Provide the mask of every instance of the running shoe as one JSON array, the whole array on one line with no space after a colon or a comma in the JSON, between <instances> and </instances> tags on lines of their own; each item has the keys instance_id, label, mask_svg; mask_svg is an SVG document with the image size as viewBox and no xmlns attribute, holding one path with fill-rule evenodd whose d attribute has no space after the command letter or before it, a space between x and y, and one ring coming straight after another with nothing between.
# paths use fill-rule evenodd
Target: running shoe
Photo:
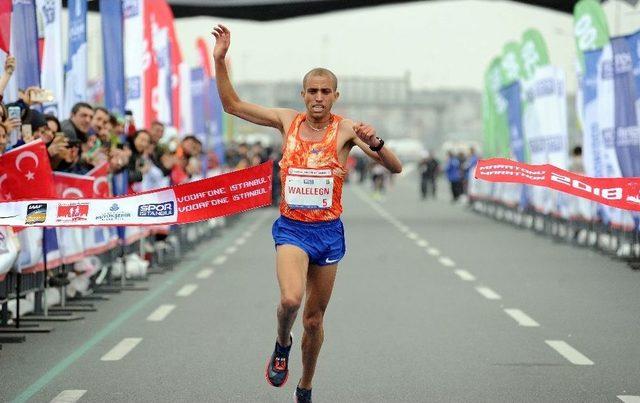
<instances>
[{"instance_id":1,"label":"running shoe","mask_svg":"<svg viewBox=\"0 0 640 403\"><path fill-rule=\"evenodd\" d=\"M274 351L266 366L265 376L269 384L275 387L283 387L288 378L288 358L292 343L292 336L289 337L291 341L289 347L281 347L276 340Z\"/></svg>"},{"instance_id":2,"label":"running shoe","mask_svg":"<svg viewBox=\"0 0 640 403\"><path fill-rule=\"evenodd\" d=\"M297 386L296 389L294 397L294 401L297 403L311 403L312 401L312 390L310 389L304 389Z\"/></svg>"}]
</instances>

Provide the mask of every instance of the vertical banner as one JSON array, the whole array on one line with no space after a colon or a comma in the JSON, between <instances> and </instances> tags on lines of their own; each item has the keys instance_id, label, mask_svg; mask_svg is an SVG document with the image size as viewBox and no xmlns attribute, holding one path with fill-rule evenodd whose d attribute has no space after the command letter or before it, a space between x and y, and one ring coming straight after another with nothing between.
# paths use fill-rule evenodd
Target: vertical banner
<instances>
[{"instance_id":1,"label":"vertical banner","mask_svg":"<svg viewBox=\"0 0 640 403\"><path fill-rule=\"evenodd\" d=\"M603 147L603 176L609 178L618 178L623 176L617 154L615 144L615 132L616 100L614 77L615 73L613 49L610 42L603 47L597 66L597 78L596 82L597 90L597 116L599 127L599 135L601 139ZM631 216L628 212L608 206L603 208L603 219L616 227L624 227L633 225Z\"/></svg>"},{"instance_id":2,"label":"vertical banner","mask_svg":"<svg viewBox=\"0 0 640 403\"><path fill-rule=\"evenodd\" d=\"M13 0L13 13L11 21L11 47L19 65L16 69L13 77L15 77L17 88L25 89L31 86L40 86L40 64L39 60L37 22L35 0Z\"/></svg>"},{"instance_id":3,"label":"vertical banner","mask_svg":"<svg viewBox=\"0 0 640 403\"><path fill-rule=\"evenodd\" d=\"M205 97L205 71L201 68L191 69L191 105L193 120L193 134L201 141L205 144L206 138L205 103L206 102Z\"/></svg>"},{"instance_id":4,"label":"vertical banner","mask_svg":"<svg viewBox=\"0 0 640 403\"><path fill-rule=\"evenodd\" d=\"M208 151L214 151L219 162L223 164L225 151L223 136L223 122L224 114L221 100L220 100L215 79L210 79L208 87L209 95L209 100L208 104L209 108L209 133L208 138L210 138Z\"/></svg>"},{"instance_id":5,"label":"vertical banner","mask_svg":"<svg viewBox=\"0 0 640 403\"><path fill-rule=\"evenodd\" d=\"M40 74L41 87L51 91L54 97L53 101L43 104L43 111L56 116L61 117L60 111L64 98L64 66L62 52L63 47L62 36L62 0L36 0L37 9L41 22L43 32L41 36L44 40L42 52L41 75Z\"/></svg>"},{"instance_id":6,"label":"vertical banner","mask_svg":"<svg viewBox=\"0 0 640 403\"><path fill-rule=\"evenodd\" d=\"M125 107L125 91L124 48L123 37L124 31L123 8L123 4L121 0L100 0L101 28L102 32L103 48L104 93L105 105L107 109L120 115L124 115Z\"/></svg>"},{"instance_id":7,"label":"vertical banner","mask_svg":"<svg viewBox=\"0 0 640 403\"><path fill-rule=\"evenodd\" d=\"M149 126L154 119L175 126L179 126L180 109L180 102L179 95L180 89L179 66L182 61L182 55L177 40L174 27L174 20L172 11L166 0L144 0L144 11L143 15L144 27L144 36L147 43L147 51L149 55L149 63L144 72L144 86L145 102L145 125Z\"/></svg>"},{"instance_id":8,"label":"vertical banner","mask_svg":"<svg viewBox=\"0 0 640 403\"><path fill-rule=\"evenodd\" d=\"M640 44L640 31L630 35L610 39L613 56L612 65L615 98L614 105L615 114L614 119L614 145L622 177L640 177L640 127L639 123L640 105L640 58L638 53ZM640 223L640 214L633 214L635 225L630 222L628 214L623 214L623 226L628 227L633 226L637 228Z\"/></svg>"},{"instance_id":9,"label":"vertical banner","mask_svg":"<svg viewBox=\"0 0 640 403\"><path fill-rule=\"evenodd\" d=\"M537 69L531 78L525 82L525 96L528 106L526 111L525 126L526 141L529 152L529 162L536 165L549 163L564 169L568 166L568 137L566 107L566 95L564 74L559 68L548 65ZM540 187L531 187L532 204L537 211L548 213L556 208L552 195L554 191Z\"/></svg>"},{"instance_id":10,"label":"vertical banner","mask_svg":"<svg viewBox=\"0 0 640 403\"><path fill-rule=\"evenodd\" d=\"M12 53L11 37L12 1L0 1L0 66L4 66L7 56ZM14 77L13 76L8 84L3 95L5 100L12 100L16 99L17 91Z\"/></svg>"},{"instance_id":11,"label":"vertical banner","mask_svg":"<svg viewBox=\"0 0 640 403\"><path fill-rule=\"evenodd\" d=\"M511 155L516 160L520 162L525 162L525 153L524 140L522 130L522 114L521 116L522 106L520 96L520 81L515 81L501 89L501 96L506 100L507 110L507 122L509 130ZM507 193L505 201L509 204L519 204L521 208L527 207L527 196L524 185L507 184Z\"/></svg>"},{"instance_id":12,"label":"vertical banner","mask_svg":"<svg viewBox=\"0 0 640 403\"><path fill-rule=\"evenodd\" d=\"M146 101L144 97L145 92L145 86L143 78L145 70L149 68L150 60L149 43L144 35L143 22L144 0L123 0L124 26L124 58L126 109L131 110L137 123L142 124L145 122L145 110L144 105Z\"/></svg>"},{"instance_id":13,"label":"vertical banner","mask_svg":"<svg viewBox=\"0 0 640 403\"><path fill-rule=\"evenodd\" d=\"M145 123L145 127L150 127L151 121L156 120L170 124L172 120L171 101L172 92L171 89L171 58L168 28L160 24L156 18L150 18L152 45L152 62L150 70L156 70L151 74L144 76L150 80L146 82L151 101L150 109L147 109L147 119ZM148 11L150 16L158 17L152 5ZM157 6L158 2L153 4Z\"/></svg>"},{"instance_id":14,"label":"vertical banner","mask_svg":"<svg viewBox=\"0 0 640 403\"><path fill-rule=\"evenodd\" d=\"M86 101L87 75L87 41L86 32L87 10L87 4L86 0L69 0L68 4L69 18L69 42L67 64L65 70L65 84L64 99L65 99L62 116L69 116L73 105L78 102Z\"/></svg>"},{"instance_id":15,"label":"vertical banner","mask_svg":"<svg viewBox=\"0 0 640 403\"><path fill-rule=\"evenodd\" d=\"M182 123L181 118L182 114L181 111L182 105L181 98L182 78L180 69L183 64L183 58L182 53L175 30L173 13L169 5L165 1L164 6L164 11L166 15L166 20L168 25L170 48L171 77L170 81L172 121L174 127L180 132Z\"/></svg>"},{"instance_id":16,"label":"vertical banner","mask_svg":"<svg viewBox=\"0 0 640 403\"><path fill-rule=\"evenodd\" d=\"M514 158L519 162L525 162L525 153L524 140L522 130L521 101L520 96L520 84L518 80L500 90L501 94L507 102L507 120L509 128L510 138L511 152Z\"/></svg>"},{"instance_id":17,"label":"vertical banner","mask_svg":"<svg viewBox=\"0 0 640 403\"><path fill-rule=\"evenodd\" d=\"M523 75L522 61L520 55L520 45L515 42L509 42L504 47L500 65L502 73L503 85L500 90L501 97L506 101L506 131L502 132L502 136L506 136L505 140L509 156L520 161L525 161L527 153L524 142L522 130L522 114L521 91L520 81ZM503 184L504 201L511 205L518 205L522 208L527 207L529 197L527 187L519 184Z\"/></svg>"},{"instance_id":18,"label":"vertical banner","mask_svg":"<svg viewBox=\"0 0 640 403\"><path fill-rule=\"evenodd\" d=\"M210 57L211 57L209 52L207 43L204 38L198 37L196 42L196 46L198 51L199 61L200 61L199 66L203 68L205 73L207 77L213 77L213 70L211 66Z\"/></svg>"},{"instance_id":19,"label":"vertical banner","mask_svg":"<svg viewBox=\"0 0 640 403\"><path fill-rule=\"evenodd\" d=\"M179 68L180 82L179 92L180 106L179 112L180 116L179 135L183 136L194 131L193 126L192 101L191 86L192 86L191 79L191 67L185 62L181 63Z\"/></svg>"},{"instance_id":20,"label":"vertical banner","mask_svg":"<svg viewBox=\"0 0 640 403\"><path fill-rule=\"evenodd\" d=\"M603 140L600 136L600 124L598 120L598 87L597 83L598 65L603 48L609 41L609 32L606 17L599 2L595 0L579 0L574 7L574 32L578 57L577 67L579 84L576 96L577 115L581 124L583 133L583 164L587 175L601 178L604 174L604 145ZM597 213L608 223L608 215L603 205L593 206L592 217Z\"/></svg>"},{"instance_id":21,"label":"vertical banner","mask_svg":"<svg viewBox=\"0 0 640 403\"><path fill-rule=\"evenodd\" d=\"M615 96L614 103L614 146L621 172L623 177L637 177L640 173L640 129L638 125L638 89L636 85L636 77L634 77L634 67L638 65L637 49L639 33L632 35L610 39L613 55L612 65L613 73L613 83Z\"/></svg>"}]
</instances>

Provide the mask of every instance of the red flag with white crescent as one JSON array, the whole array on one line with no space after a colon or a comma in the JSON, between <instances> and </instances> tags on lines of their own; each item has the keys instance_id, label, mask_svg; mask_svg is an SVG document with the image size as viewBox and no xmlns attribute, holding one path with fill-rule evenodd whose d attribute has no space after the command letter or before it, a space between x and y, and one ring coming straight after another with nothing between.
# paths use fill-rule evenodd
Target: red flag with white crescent
<instances>
[{"instance_id":1,"label":"red flag with white crescent","mask_svg":"<svg viewBox=\"0 0 640 403\"><path fill-rule=\"evenodd\" d=\"M8 200L42 198L53 197L57 197L53 181L52 171L47 150L45 145L40 139L11 150L0 156L0 198Z\"/></svg>"},{"instance_id":2,"label":"red flag with white crescent","mask_svg":"<svg viewBox=\"0 0 640 403\"><path fill-rule=\"evenodd\" d=\"M60 172L55 172L53 175L56 192L58 197L66 199L93 198L93 186L95 178L91 176L80 175Z\"/></svg>"},{"instance_id":3,"label":"red flag with white crescent","mask_svg":"<svg viewBox=\"0 0 640 403\"><path fill-rule=\"evenodd\" d=\"M106 198L111 196L111 190L109 184L108 176L109 172L109 166L107 162L103 162L103 163L95 167L87 173L87 176L91 176L95 178L93 185L93 196L97 198Z\"/></svg>"}]
</instances>

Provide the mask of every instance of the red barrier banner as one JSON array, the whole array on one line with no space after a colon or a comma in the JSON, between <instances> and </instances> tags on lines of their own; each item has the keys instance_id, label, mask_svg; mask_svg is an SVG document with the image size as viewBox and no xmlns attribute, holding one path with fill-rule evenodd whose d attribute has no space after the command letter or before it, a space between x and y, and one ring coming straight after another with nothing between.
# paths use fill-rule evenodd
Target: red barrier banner
<instances>
[{"instance_id":1,"label":"red barrier banner","mask_svg":"<svg viewBox=\"0 0 640 403\"><path fill-rule=\"evenodd\" d=\"M104 198L54 199L41 198L37 199L0 202L0 225L19 227L44 226L52 227L61 226L138 226L182 224L235 214L271 204L272 168L273 162L269 161L254 167L171 187L119 197Z\"/></svg>"},{"instance_id":2,"label":"red barrier banner","mask_svg":"<svg viewBox=\"0 0 640 403\"><path fill-rule=\"evenodd\" d=\"M599 203L626 210L635 211L640 211L640 178L594 178L584 176L558 168L552 165L531 165L501 158L478 161L475 171L475 178L492 182L504 182L525 184L545 187L580 197L592 200Z\"/></svg>"}]
</instances>

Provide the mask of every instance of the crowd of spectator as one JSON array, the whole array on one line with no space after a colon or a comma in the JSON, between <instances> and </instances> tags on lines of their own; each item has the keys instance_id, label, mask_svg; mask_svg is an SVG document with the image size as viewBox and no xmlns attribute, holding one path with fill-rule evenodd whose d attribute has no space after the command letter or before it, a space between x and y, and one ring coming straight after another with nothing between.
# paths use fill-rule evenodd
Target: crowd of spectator
<instances>
[{"instance_id":1,"label":"crowd of spectator","mask_svg":"<svg viewBox=\"0 0 640 403\"><path fill-rule=\"evenodd\" d=\"M146 190L181 183L202 175L202 143L197 137L189 135L180 139L176 136L166 137L164 124L155 120L148 129L138 126L129 112L119 117L103 107L81 102L74 105L69 116L62 118L40 112L40 88L19 89L19 98L11 103L0 103L0 154L27 143L40 139L46 144L51 166L54 171L84 175L102 162L109 163L109 173L116 174L127 170L129 191ZM14 56L9 56L5 63L3 75L0 79L0 93L3 93L8 82L15 70L16 62ZM11 117L8 111L19 107L19 117ZM208 160L215 165L216 160Z\"/></svg>"}]
</instances>

